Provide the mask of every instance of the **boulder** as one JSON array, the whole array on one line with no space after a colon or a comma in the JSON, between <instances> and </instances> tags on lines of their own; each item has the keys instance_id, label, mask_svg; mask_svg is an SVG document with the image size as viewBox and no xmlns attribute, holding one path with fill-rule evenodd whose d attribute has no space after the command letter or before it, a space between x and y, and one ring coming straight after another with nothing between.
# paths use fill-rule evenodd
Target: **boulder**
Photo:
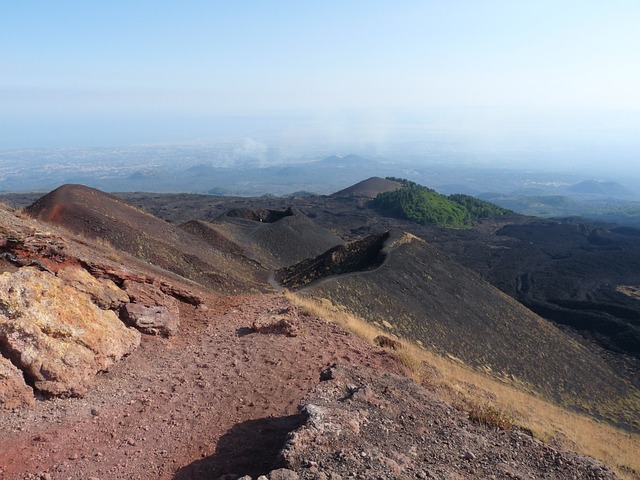
<instances>
[{"instance_id":1,"label":"boulder","mask_svg":"<svg viewBox=\"0 0 640 480\"><path fill-rule=\"evenodd\" d=\"M174 335L179 329L180 316L179 303L175 298L163 292L157 284L124 280L123 287L132 303L124 304L121 310L121 317L126 323L139 329L144 333L167 336Z\"/></svg>"},{"instance_id":2,"label":"boulder","mask_svg":"<svg viewBox=\"0 0 640 480\"><path fill-rule=\"evenodd\" d=\"M80 272L66 272L74 280L67 282L51 273L26 267L15 272L0 274L0 350L21 369L37 390L54 395L83 395L96 372L107 369L113 363L131 352L140 344L140 334L135 329L127 328L120 320L114 311L101 309L94 301L103 305L114 303L105 299L115 299L113 287L105 282L93 283Z\"/></svg>"},{"instance_id":3,"label":"boulder","mask_svg":"<svg viewBox=\"0 0 640 480\"><path fill-rule=\"evenodd\" d=\"M25 382L22 373L6 358L0 356L0 409L10 409L28 406L32 406L35 402L32 389Z\"/></svg>"},{"instance_id":4,"label":"boulder","mask_svg":"<svg viewBox=\"0 0 640 480\"><path fill-rule=\"evenodd\" d=\"M273 334L284 335L290 337L295 337L299 335L299 329L298 322L291 317L283 315L264 315L257 318L253 323L251 328L254 332L262 334Z\"/></svg>"},{"instance_id":5,"label":"boulder","mask_svg":"<svg viewBox=\"0 0 640 480\"><path fill-rule=\"evenodd\" d=\"M257 333L266 334L278 334L293 337L299 336L300 330L300 325L298 312L295 307L287 307L287 308L275 310L262 315L253 321L252 330Z\"/></svg>"},{"instance_id":6,"label":"boulder","mask_svg":"<svg viewBox=\"0 0 640 480\"><path fill-rule=\"evenodd\" d=\"M299 480L299 475L294 471L284 468L274 470L269 473L269 480Z\"/></svg>"},{"instance_id":7,"label":"boulder","mask_svg":"<svg viewBox=\"0 0 640 480\"><path fill-rule=\"evenodd\" d=\"M164 306L148 306L138 303L128 303L123 306L121 312L122 319L128 324L135 327L142 332L153 335L161 335L167 337L177 333L179 326L179 316Z\"/></svg>"}]
</instances>

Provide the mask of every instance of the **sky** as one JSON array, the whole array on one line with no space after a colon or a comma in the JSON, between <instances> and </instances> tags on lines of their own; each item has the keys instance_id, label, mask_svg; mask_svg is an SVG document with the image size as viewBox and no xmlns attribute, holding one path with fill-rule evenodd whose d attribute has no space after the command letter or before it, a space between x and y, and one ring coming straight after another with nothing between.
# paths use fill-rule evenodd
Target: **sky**
<instances>
[{"instance_id":1,"label":"sky","mask_svg":"<svg viewBox=\"0 0 640 480\"><path fill-rule=\"evenodd\" d=\"M395 110L428 111L435 109L520 110L552 115L567 111L618 112L601 118L640 118L640 3L636 0L438 0L264 1L120 1L98 2L58 0L54 2L22 0L3 4L0 14L0 149L38 146L132 144L153 141L189 141L206 136L226 123L220 119L305 111L333 118L341 112L355 110L380 118Z\"/></svg>"}]
</instances>

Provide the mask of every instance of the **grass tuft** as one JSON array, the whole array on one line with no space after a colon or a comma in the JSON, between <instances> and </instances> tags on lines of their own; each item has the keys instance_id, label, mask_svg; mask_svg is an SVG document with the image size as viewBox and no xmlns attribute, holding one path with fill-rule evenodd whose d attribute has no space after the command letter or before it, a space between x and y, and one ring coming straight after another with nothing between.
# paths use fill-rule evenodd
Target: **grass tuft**
<instances>
[{"instance_id":1,"label":"grass tuft","mask_svg":"<svg viewBox=\"0 0 640 480\"><path fill-rule=\"evenodd\" d=\"M492 404L488 403L486 404L476 405L468 410L469 419L474 422L489 428L493 428L503 430L510 430L514 425L513 420L507 412L501 409Z\"/></svg>"}]
</instances>

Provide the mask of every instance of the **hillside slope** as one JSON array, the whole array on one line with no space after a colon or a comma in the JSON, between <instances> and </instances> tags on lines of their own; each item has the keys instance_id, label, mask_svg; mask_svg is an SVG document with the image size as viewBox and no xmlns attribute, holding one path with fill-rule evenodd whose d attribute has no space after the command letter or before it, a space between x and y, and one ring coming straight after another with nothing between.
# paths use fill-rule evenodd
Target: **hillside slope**
<instances>
[{"instance_id":1,"label":"hillside slope","mask_svg":"<svg viewBox=\"0 0 640 480\"><path fill-rule=\"evenodd\" d=\"M215 249L201 239L189 233L128 204L122 200L100 191L79 185L64 185L44 196L25 209L28 214L43 221L66 228L88 238L106 242L141 259L222 292L234 292L247 291L251 288L264 289L264 272L250 264L222 250Z\"/></svg>"},{"instance_id":2,"label":"hillside slope","mask_svg":"<svg viewBox=\"0 0 640 480\"><path fill-rule=\"evenodd\" d=\"M313 260L308 260L278 271L276 275L281 283L290 288L303 288L306 294L331 300L396 335L414 340L435 351L456 357L468 364L541 393L545 396L572 408L585 411L637 428L638 408L633 389L602 361L575 342L568 336L452 259L440 250L413 236L395 230L384 241L364 243L360 241L353 242L340 251L333 249ZM351 260L359 257L375 259L375 247L379 256L384 256L384 261L373 264Z\"/></svg>"},{"instance_id":3,"label":"hillside slope","mask_svg":"<svg viewBox=\"0 0 640 480\"><path fill-rule=\"evenodd\" d=\"M640 230L629 227L624 228L588 222L580 219L547 220L528 219L517 223L486 224L485 228L467 232L452 232L440 231L434 241L441 248L449 252L461 263L476 271L493 284L543 317L563 326L569 326L610 351L621 353L632 361L640 359L640 300L625 294L626 288L640 285Z\"/></svg>"},{"instance_id":4,"label":"hillside slope","mask_svg":"<svg viewBox=\"0 0 640 480\"><path fill-rule=\"evenodd\" d=\"M404 186L399 182L388 179L377 177L372 177L336 192L330 196L339 197L350 196L365 197L373 199L382 193L398 190Z\"/></svg>"},{"instance_id":5,"label":"hillside slope","mask_svg":"<svg viewBox=\"0 0 640 480\"><path fill-rule=\"evenodd\" d=\"M300 198L267 197L255 198L228 198L205 196L136 194L126 197L172 222L182 222L191 217L211 220L232 208L265 209L281 210L292 206L324 228L346 240L356 240L372 234L395 228L412 233L448 253L457 261L480 275L492 284L571 334L593 352L609 362L613 369L640 388L640 358L636 353L640 347L637 333L640 304L638 297L626 294L639 286L640 243L636 229L598 223L578 218L544 220L512 214L475 222L469 228L457 229L421 225L405 220L383 216L367 206L370 198L350 196L315 196Z\"/></svg>"},{"instance_id":6,"label":"hillside slope","mask_svg":"<svg viewBox=\"0 0 640 480\"><path fill-rule=\"evenodd\" d=\"M283 210L264 209L258 210L236 208L228 211L211 222L212 227L220 230L250 251L262 264L272 268L285 266L319 254L332 247L343 243L343 240L326 229L318 225L311 219L295 209L288 208Z\"/></svg>"}]
</instances>

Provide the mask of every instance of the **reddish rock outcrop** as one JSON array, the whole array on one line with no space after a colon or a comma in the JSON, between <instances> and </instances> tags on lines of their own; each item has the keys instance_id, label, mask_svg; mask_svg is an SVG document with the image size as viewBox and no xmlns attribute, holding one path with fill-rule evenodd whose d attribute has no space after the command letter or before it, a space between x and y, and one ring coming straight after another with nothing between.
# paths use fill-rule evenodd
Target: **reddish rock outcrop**
<instances>
[{"instance_id":1,"label":"reddish rock outcrop","mask_svg":"<svg viewBox=\"0 0 640 480\"><path fill-rule=\"evenodd\" d=\"M146 306L165 306L171 313L179 314L179 307L176 299L162 291L161 286L151 283L141 282L129 279L125 279L122 285L131 302L145 305Z\"/></svg>"},{"instance_id":2,"label":"reddish rock outcrop","mask_svg":"<svg viewBox=\"0 0 640 480\"><path fill-rule=\"evenodd\" d=\"M179 326L180 318L179 306L176 299L162 292L160 288L153 284L142 283L130 280L124 280L123 286L132 303L125 304L121 310L121 316L126 323L137 328L144 333L155 335L170 336L177 333Z\"/></svg>"},{"instance_id":3,"label":"reddish rock outcrop","mask_svg":"<svg viewBox=\"0 0 640 480\"><path fill-rule=\"evenodd\" d=\"M0 348L24 373L33 383L36 389L52 395L83 395L95 374L131 352L140 344L140 333L126 327L112 310L103 310L97 304L109 304L115 302L115 285L98 282L78 269L68 269L61 279L50 273L26 267L15 272L0 274ZM64 277L71 279L68 285Z\"/></svg>"}]
</instances>

